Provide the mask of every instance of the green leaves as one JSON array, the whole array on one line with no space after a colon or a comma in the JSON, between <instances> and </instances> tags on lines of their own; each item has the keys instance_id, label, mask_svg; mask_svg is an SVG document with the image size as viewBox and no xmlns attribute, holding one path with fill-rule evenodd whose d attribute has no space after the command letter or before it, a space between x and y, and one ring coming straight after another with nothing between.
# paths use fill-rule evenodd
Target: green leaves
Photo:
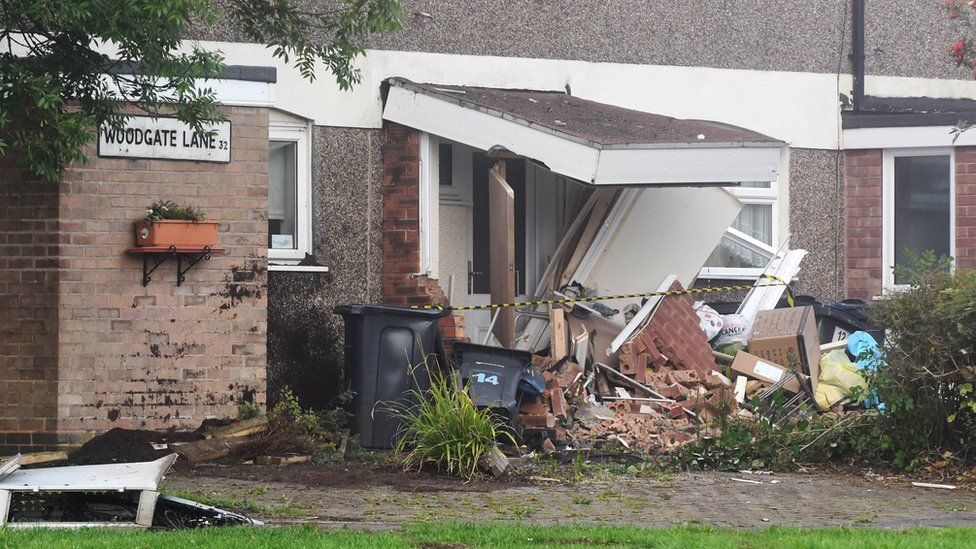
<instances>
[{"instance_id":1,"label":"green leaves","mask_svg":"<svg viewBox=\"0 0 976 549\"><path fill-rule=\"evenodd\" d=\"M917 258L913 267L904 272L909 288L878 302L877 324L887 332L884 348L884 360L875 377L879 401L885 403L885 421L892 449L905 467L912 466L923 456L950 451L970 454L976 447L976 402L970 375L976 365L973 349L976 345L976 273L969 271L953 272L929 251Z\"/></svg>"},{"instance_id":2,"label":"green leaves","mask_svg":"<svg viewBox=\"0 0 976 549\"><path fill-rule=\"evenodd\" d=\"M211 122L224 120L212 88L200 85L201 80L221 76L224 67L222 54L193 47L187 50L182 41L190 21L211 25L225 15L245 40L268 44L275 56L293 64L307 80L314 80L320 67L332 73L343 91L358 83L361 75L352 62L365 51L361 43L369 34L399 29L402 9L396 0L337 0L315 10L316 3L281 0L156 0L149 2L122 0L5 0L0 3L0 156L9 156L47 181L56 181L67 164L85 161L84 150L104 123L118 130L124 125L128 105L152 115L173 114L202 133Z\"/></svg>"},{"instance_id":3,"label":"green leaves","mask_svg":"<svg viewBox=\"0 0 976 549\"><path fill-rule=\"evenodd\" d=\"M418 406L391 410L394 414L402 420L404 425L395 450L400 456L401 462L405 468L415 467L419 469L429 463L453 475L469 479L477 474L480 459L489 451L499 437L515 443L510 434L502 430L499 420L487 410L476 408L466 388L458 389L452 377L431 367L431 388L426 392L415 395L420 402Z\"/></svg>"}]
</instances>

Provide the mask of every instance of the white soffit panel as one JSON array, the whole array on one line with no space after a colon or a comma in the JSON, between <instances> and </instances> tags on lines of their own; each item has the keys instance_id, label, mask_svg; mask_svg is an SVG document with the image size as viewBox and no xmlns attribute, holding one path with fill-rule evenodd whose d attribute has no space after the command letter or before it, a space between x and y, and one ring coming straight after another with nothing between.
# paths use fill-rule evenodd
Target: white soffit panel
<instances>
[{"instance_id":1,"label":"white soffit panel","mask_svg":"<svg viewBox=\"0 0 976 549\"><path fill-rule=\"evenodd\" d=\"M499 146L517 154L542 162L549 170L580 181L591 182L598 158L598 151L591 147L503 118L444 101L397 86L390 88L383 115L384 119L474 147L486 151Z\"/></svg>"},{"instance_id":2,"label":"white soffit panel","mask_svg":"<svg viewBox=\"0 0 976 549\"><path fill-rule=\"evenodd\" d=\"M752 144L745 146L739 144L696 146L686 144L646 146L619 146L608 148L535 125L506 113L490 113L392 84L389 91L383 115L384 119L486 151L499 147L539 162L555 173L594 185L663 185L686 186L690 184L724 183L746 181L771 181L777 179L782 142L771 142L767 145Z\"/></svg>"}]
</instances>

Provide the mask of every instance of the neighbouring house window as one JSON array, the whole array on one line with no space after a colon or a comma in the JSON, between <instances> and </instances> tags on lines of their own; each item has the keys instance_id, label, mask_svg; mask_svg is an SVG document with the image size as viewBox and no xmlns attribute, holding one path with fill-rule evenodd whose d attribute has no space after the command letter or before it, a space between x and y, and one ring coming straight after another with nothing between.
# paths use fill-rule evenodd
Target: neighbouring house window
<instances>
[{"instance_id":1,"label":"neighbouring house window","mask_svg":"<svg viewBox=\"0 0 976 549\"><path fill-rule=\"evenodd\" d=\"M954 252L952 243L953 225L952 206L953 172L952 151L947 149L885 151L883 167L884 284L885 288L908 283L902 274L893 272L895 267L911 267L911 255L917 256L930 249L938 256L951 257Z\"/></svg>"},{"instance_id":2,"label":"neighbouring house window","mask_svg":"<svg viewBox=\"0 0 976 549\"><path fill-rule=\"evenodd\" d=\"M778 243L777 226L777 203L778 195L775 182L743 182L740 186L727 187L743 204L743 208L716 248L708 258L699 276L703 278L750 278L759 275L775 252Z\"/></svg>"},{"instance_id":3,"label":"neighbouring house window","mask_svg":"<svg viewBox=\"0 0 976 549\"><path fill-rule=\"evenodd\" d=\"M294 126L270 127L269 158L268 235L269 260L284 263L300 261L311 248L310 205L310 175L307 126Z\"/></svg>"}]
</instances>

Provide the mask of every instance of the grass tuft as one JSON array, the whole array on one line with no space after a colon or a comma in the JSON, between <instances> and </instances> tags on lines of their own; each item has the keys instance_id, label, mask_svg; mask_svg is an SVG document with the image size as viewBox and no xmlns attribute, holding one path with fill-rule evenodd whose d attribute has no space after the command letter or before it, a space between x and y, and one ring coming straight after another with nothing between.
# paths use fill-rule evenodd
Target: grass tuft
<instances>
[{"instance_id":1,"label":"grass tuft","mask_svg":"<svg viewBox=\"0 0 976 549\"><path fill-rule=\"evenodd\" d=\"M442 471L467 479L475 477L478 473L479 463L500 437L514 443L512 437L502 429L501 423L487 410L476 407L469 394L467 387L458 389L451 376L432 368L430 372L431 383L428 392L416 395L421 404L416 406L392 411L403 421L401 435L395 448L404 469L419 468L432 464Z\"/></svg>"}]
</instances>

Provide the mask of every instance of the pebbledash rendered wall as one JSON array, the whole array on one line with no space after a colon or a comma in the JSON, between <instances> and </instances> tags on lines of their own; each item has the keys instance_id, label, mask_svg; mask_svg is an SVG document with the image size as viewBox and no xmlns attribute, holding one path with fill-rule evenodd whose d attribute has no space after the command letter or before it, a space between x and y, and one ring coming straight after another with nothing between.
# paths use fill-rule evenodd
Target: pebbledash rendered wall
<instances>
[{"instance_id":1,"label":"pebbledash rendered wall","mask_svg":"<svg viewBox=\"0 0 976 549\"><path fill-rule=\"evenodd\" d=\"M7 165L0 170L0 334L0 454L78 442L109 428L193 429L206 417L236 416L241 401L264 402L266 381L268 113L264 108L226 107L232 128L231 163L111 158L99 158L93 143L86 163L70 166L59 183L41 183ZM219 222L218 246L227 250L189 271L182 286L176 287L176 262L169 260L152 273L151 283L142 287L142 258L124 253L134 243L133 222L145 215L146 207L161 198L202 207L208 219Z\"/></svg>"}]
</instances>

